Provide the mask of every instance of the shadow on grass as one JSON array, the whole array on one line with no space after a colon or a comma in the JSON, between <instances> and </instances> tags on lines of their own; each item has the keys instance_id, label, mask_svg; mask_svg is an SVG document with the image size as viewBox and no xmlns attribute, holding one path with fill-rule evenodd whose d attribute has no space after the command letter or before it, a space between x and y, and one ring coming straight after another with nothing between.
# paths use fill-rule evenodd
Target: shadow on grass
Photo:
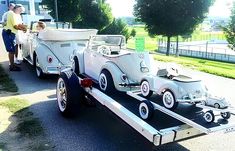
<instances>
[{"instance_id":1,"label":"shadow on grass","mask_svg":"<svg viewBox=\"0 0 235 151\"><path fill-rule=\"evenodd\" d=\"M19 90L18 89L15 83L14 82L4 70L2 66L1 65L0 63L0 91L6 91L15 93Z\"/></svg>"},{"instance_id":2,"label":"shadow on grass","mask_svg":"<svg viewBox=\"0 0 235 151\"><path fill-rule=\"evenodd\" d=\"M8 69L8 62L1 62L1 64L6 74L8 74L10 78L12 78L17 86L19 87L19 93L22 94L30 94L41 91L48 90L54 90L56 86L56 84L58 77L57 75L48 75L44 78L43 79L39 79L36 75L35 69L28 63L24 63L22 62L20 66L22 70L23 71L17 72L10 72Z\"/></svg>"},{"instance_id":3,"label":"shadow on grass","mask_svg":"<svg viewBox=\"0 0 235 151\"><path fill-rule=\"evenodd\" d=\"M0 121L4 123L3 124L9 121L10 125L3 131L5 132L0 133L0 150L31 150L35 151L48 150L53 150L53 148L47 138L44 132L44 130L39 119L34 116L33 112L31 112L27 104L24 100L18 99L9 99L11 100L0 101L0 106L5 108L9 110L12 114L8 119L8 121ZM1 111L1 114L5 112ZM8 115L10 114L6 114L6 116Z\"/></svg>"}]
</instances>

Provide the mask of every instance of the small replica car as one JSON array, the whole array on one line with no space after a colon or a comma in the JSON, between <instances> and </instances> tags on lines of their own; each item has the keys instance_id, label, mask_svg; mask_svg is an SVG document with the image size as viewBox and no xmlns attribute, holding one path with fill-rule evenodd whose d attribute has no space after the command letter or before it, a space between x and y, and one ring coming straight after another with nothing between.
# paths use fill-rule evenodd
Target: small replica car
<instances>
[{"instance_id":1,"label":"small replica car","mask_svg":"<svg viewBox=\"0 0 235 151\"><path fill-rule=\"evenodd\" d=\"M169 109L174 110L177 106L179 102L182 103L186 103L186 102L194 104L195 103L199 103L206 100L208 94L207 89L203 83L199 80L180 73L180 69L178 67L170 65L165 66L164 68L158 69L156 75L148 75L142 78L141 83L141 92L144 97L150 97L153 93L154 92L158 94L158 95L162 95L162 101L164 106Z\"/></svg>"},{"instance_id":2,"label":"small replica car","mask_svg":"<svg viewBox=\"0 0 235 151\"><path fill-rule=\"evenodd\" d=\"M23 59L27 61L34 66L36 73L37 77L42 78L47 74L59 74L60 67L71 67L73 60L73 53L79 49L87 44L90 36L97 33L97 29L71 29L71 24L62 22L45 22L47 25L45 29L39 32L35 30L37 22L32 22L29 33L26 33L26 37L23 43L22 52Z\"/></svg>"},{"instance_id":3,"label":"small replica car","mask_svg":"<svg viewBox=\"0 0 235 151\"><path fill-rule=\"evenodd\" d=\"M219 109L225 109L229 107L230 106L229 102L224 99L226 98L222 98L213 96L214 97L208 97L205 102L202 102L204 105Z\"/></svg>"},{"instance_id":4,"label":"small replica car","mask_svg":"<svg viewBox=\"0 0 235 151\"><path fill-rule=\"evenodd\" d=\"M200 103L206 106L212 107L218 109L224 109L229 107L229 104L224 98L214 97L210 95L206 87L202 82L201 80L195 79L189 76L182 72L182 70L178 65L169 63L168 64L162 68L159 68L156 73L156 75L148 75L142 78L141 83L141 94L145 97L150 97L153 93L154 92L158 94L158 95L162 95L162 101L164 106L169 109L173 110L177 107L178 103L189 103L193 104Z\"/></svg>"},{"instance_id":5,"label":"small replica car","mask_svg":"<svg viewBox=\"0 0 235 151\"><path fill-rule=\"evenodd\" d=\"M90 77L98 82L101 90L105 92L110 92L115 89L119 91L129 91L131 86L139 85L141 78L150 72L150 63L152 59L148 52L143 53L132 51L126 49L126 41L124 36L118 35L96 35L91 37L88 46L81 49L74 54L74 62L73 67L74 71L78 74L83 74L88 77Z\"/></svg>"}]
</instances>

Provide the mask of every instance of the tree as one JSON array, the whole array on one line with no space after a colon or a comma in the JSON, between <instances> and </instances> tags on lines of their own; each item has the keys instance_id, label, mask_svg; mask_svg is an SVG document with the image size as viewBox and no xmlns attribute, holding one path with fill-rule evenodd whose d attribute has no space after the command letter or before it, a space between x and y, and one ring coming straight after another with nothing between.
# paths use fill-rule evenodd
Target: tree
<instances>
[{"instance_id":1,"label":"tree","mask_svg":"<svg viewBox=\"0 0 235 151\"><path fill-rule=\"evenodd\" d=\"M167 37L167 50L166 55L169 55L170 42L170 38L174 36L183 35L192 33L198 24L202 22L206 15L210 6L213 4L214 0L136 0L137 2L134 7L134 15L136 16L137 20L146 23L145 27L151 36L162 35Z\"/></svg>"},{"instance_id":2,"label":"tree","mask_svg":"<svg viewBox=\"0 0 235 151\"><path fill-rule=\"evenodd\" d=\"M58 12L59 12L58 15L59 21L72 22L73 22L77 21L80 17L80 12L78 11L79 5L79 0L57 0ZM42 5L48 6L47 7L47 9L51 12L49 13L54 19L55 17L55 0L42 0Z\"/></svg>"},{"instance_id":3,"label":"tree","mask_svg":"<svg viewBox=\"0 0 235 151\"><path fill-rule=\"evenodd\" d=\"M118 35L123 35L127 38L125 39L128 40L130 36L127 26L126 22L125 24L121 19L114 19L112 23L99 33L103 34L107 34Z\"/></svg>"},{"instance_id":4,"label":"tree","mask_svg":"<svg viewBox=\"0 0 235 151\"><path fill-rule=\"evenodd\" d=\"M131 31L130 36L135 37L136 35L136 30L133 28Z\"/></svg>"},{"instance_id":5,"label":"tree","mask_svg":"<svg viewBox=\"0 0 235 151\"><path fill-rule=\"evenodd\" d=\"M226 40L227 40L229 44L228 46L233 50L235 49L235 3L234 1L233 6L231 13L229 24L225 27L223 27L223 29L225 34Z\"/></svg>"},{"instance_id":6,"label":"tree","mask_svg":"<svg viewBox=\"0 0 235 151\"><path fill-rule=\"evenodd\" d=\"M113 18L110 5L105 2L105 0L79 0L79 9L78 11L81 17L80 18L77 22L74 23L75 27L82 28L94 28L100 30L102 30L107 26L113 21Z\"/></svg>"},{"instance_id":7,"label":"tree","mask_svg":"<svg viewBox=\"0 0 235 151\"><path fill-rule=\"evenodd\" d=\"M59 21L63 21L72 22L74 26L74 27L81 28L95 28L99 30L103 29L110 24L113 20L113 18L110 5L105 2L105 0L57 0ZM52 12L49 13L54 17L55 17L55 5L54 0L42 0L42 4L47 6L48 10Z\"/></svg>"}]
</instances>

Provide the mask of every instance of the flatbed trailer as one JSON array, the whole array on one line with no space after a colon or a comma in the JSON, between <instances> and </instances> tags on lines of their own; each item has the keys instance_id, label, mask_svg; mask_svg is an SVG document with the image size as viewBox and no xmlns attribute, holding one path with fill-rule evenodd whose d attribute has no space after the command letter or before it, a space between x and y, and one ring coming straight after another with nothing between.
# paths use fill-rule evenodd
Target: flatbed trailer
<instances>
[{"instance_id":1,"label":"flatbed trailer","mask_svg":"<svg viewBox=\"0 0 235 151\"><path fill-rule=\"evenodd\" d=\"M60 76L57 85L57 95L58 105L60 110L62 114L69 112L74 105L72 105L74 100L72 98L80 99L77 96L79 95L84 98L92 98L91 101L97 101L101 104L106 107L117 116L121 119L156 146L187 139L215 132L221 131L225 133L235 131L235 119L233 115L228 121L219 119L212 123L207 123L203 120L202 115L202 111L192 106L182 106L183 109L180 109L175 112L171 111L152 101L150 101L154 106L154 117L147 121L144 120L139 117L138 107L140 103L146 99L140 96L134 92L130 91L125 94L124 93L116 92L118 94L108 95L105 94L95 87L91 87L89 80L83 79L70 71L64 71ZM67 104L65 108L63 108L63 101L64 95L65 93L67 98L66 102ZM68 91L75 91L72 93Z\"/></svg>"}]
</instances>

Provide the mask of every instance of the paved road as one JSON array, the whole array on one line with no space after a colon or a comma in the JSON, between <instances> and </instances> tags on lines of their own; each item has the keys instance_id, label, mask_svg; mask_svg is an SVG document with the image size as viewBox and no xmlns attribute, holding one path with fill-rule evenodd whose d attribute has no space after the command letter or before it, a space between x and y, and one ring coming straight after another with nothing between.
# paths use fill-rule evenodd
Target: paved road
<instances>
[{"instance_id":1,"label":"paved road","mask_svg":"<svg viewBox=\"0 0 235 151\"><path fill-rule=\"evenodd\" d=\"M19 91L23 97L29 100L32 104L31 109L40 119L49 138L55 146L55 150L60 150L73 151L77 150L82 151L101 150L99 151L108 150L116 151L123 150L147 151L152 150L176 150L183 151L181 150L211 151L211 150L235 151L235 136L233 132L225 135L220 133L204 136L177 143L173 143L158 147L154 147L148 141L127 125L119 119L114 116L111 112L100 106L96 108L81 108L78 116L70 119L66 119L61 116L56 106L55 95L55 88L57 77L50 77L44 80L37 79L31 67L27 64L21 64L23 72L9 72L10 76L14 79L19 88ZM223 95L235 102L235 97L234 93L235 87L235 80L223 78L199 72L195 72L190 70L191 74L199 77L205 80L210 90L219 95ZM3 49L1 39L0 40L0 62L7 70L8 64L5 51Z\"/></svg>"}]
</instances>

